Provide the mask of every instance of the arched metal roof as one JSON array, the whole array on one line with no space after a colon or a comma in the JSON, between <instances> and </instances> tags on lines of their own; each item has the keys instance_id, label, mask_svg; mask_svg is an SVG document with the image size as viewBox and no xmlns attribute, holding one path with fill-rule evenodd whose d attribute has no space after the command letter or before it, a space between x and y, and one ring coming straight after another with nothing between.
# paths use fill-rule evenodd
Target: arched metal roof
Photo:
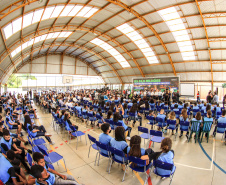
<instances>
[{"instance_id":1,"label":"arched metal roof","mask_svg":"<svg viewBox=\"0 0 226 185\"><path fill-rule=\"evenodd\" d=\"M225 13L226 2L221 0L191 0L160 0L74 0L11 0L0 2L1 9L0 10L1 29L0 42L1 46L0 51L0 73L1 83L6 83L8 77L22 66L40 56L47 55L61 54L76 57L87 63L97 74L102 76L104 79L108 78L107 83L131 83L133 78L137 77L164 76L180 76L181 81L190 81L219 82L226 77L225 64L225 54L226 46L225 31L226 11ZM27 73L33 73L30 69Z\"/></svg>"}]
</instances>

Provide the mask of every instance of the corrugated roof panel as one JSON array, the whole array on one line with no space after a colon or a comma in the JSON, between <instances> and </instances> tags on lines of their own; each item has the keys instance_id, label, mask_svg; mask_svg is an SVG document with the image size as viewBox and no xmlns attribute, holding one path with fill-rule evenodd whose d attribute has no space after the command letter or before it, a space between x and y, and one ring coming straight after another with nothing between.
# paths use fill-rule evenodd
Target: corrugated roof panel
<instances>
[{"instance_id":1,"label":"corrugated roof panel","mask_svg":"<svg viewBox=\"0 0 226 185\"><path fill-rule=\"evenodd\" d=\"M145 25L147 24L143 24L145 23L138 19L135 19L135 20L130 21L131 25L138 29L139 28L147 26Z\"/></svg>"},{"instance_id":2,"label":"corrugated roof panel","mask_svg":"<svg viewBox=\"0 0 226 185\"><path fill-rule=\"evenodd\" d=\"M173 53L175 54L170 54L171 58L173 62L179 62L183 61L181 53Z\"/></svg>"},{"instance_id":3,"label":"corrugated roof panel","mask_svg":"<svg viewBox=\"0 0 226 185\"><path fill-rule=\"evenodd\" d=\"M174 42L175 40L173 35L170 31L170 33L162 34L160 36L164 43L165 42Z\"/></svg>"},{"instance_id":4,"label":"corrugated roof panel","mask_svg":"<svg viewBox=\"0 0 226 185\"><path fill-rule=\"evenodd\" d=\"M172 52L176 52L180 51L178 46L177 43L173 43L169 44L166 44L166 46L169 52L171 53ZM164 51L165 51L165 50L164 49Z\"/></svg>"},{"instance_id":5,"label":"corrugated roof panel","mask_svg":"<svg viewBox=\"0 0 226 185\"><path fill-rule=\"evenodd\" d=\"M213 64L212 67L213 71L220 71L224 70L223 65L224 64Z\"/></svg>"},{"instance_id":6,"label":"corrugated roof panel","mask_svg":"<svg viewBox=\"0 0 226 185\"><path fill-rule=\"evenodd\" d=\"M159 24L153 25L153 27L158 33L169 32L170 31L169 28L165 22Z\"/></svg>"},{"instance_id":7,"label":"corrugated roof panel","mask_svg":"<svg viewBox=\"0 0 226 185\"><path fill-rule=\"evenodd\" d=\"M161 63L169 63L170 61L168 56L166 55L159 55L159 56Z\"/></svg>"},{"instance_id":8,"label":"corrugated roof panel","mask_svg":"<svg viewBox=\"0 0 226 185\"><path fill-rule=\"evenodd\" d=\"M145 16L143 17L151 24L162 21L162 19L160 15L156 12L154 13L152 13Z\"/></svg>"},{"instance_id":9,"label":"corrugated roof panel","mask_svg":"<svg viewBox=\"0 0 226 185\"><path fill-rule=\"evenodd\" d=\"M220 50L212 50L211 52L212 56L212 60L221 60L222 59L222 55L220 54L222 54Z\"/></svg>"},{"instance_id":10,"label":"corrugated roof panel","mask_svg":"<svg viewBox=\"0 0 226 185\"><path fill-rule=\"evenodd\" d=\"M208 48L207 40L205 39L203 40L194 40L194 42L197 50L198 49L204 49ZM210 43L211 43L211 42L210 41Z\"/></svg>"},{"instance_id":11,"label":"corrugated roof panel","mask_svg":"<svg viewBox=\"0 0 226 185\"><path fill-rule=\"evenodd\" d=\"M215 12L215 9L212 8L216 6L215 5L214 1L203 1L203 2L199 4L200 8L202 11L203 12Z\"/></svg>"},{"instance_id":12,"label":"corrugated roof panel","mask_svg":"<svg viewBox=\"0 0 226 185\"><path fill-rule=\"evenodd\" d=\"M205 31L203 27L200 28L190 29L192 36L192 38L202 38L206 36L205 33Z\"/></svg>"},{"instance_id":13,"label":"corrugated roof panel","mask_svg":"<svg viewBox=\"0 0 226 185\"><path fill-rule=\"evenodd\" d=\"M197 51L199 61L200 60L209 60L209 52L207 51ZM213 54L212 57L212 61L214 57L214 56Z\"/></svg>"},{"instance_id":14,"label":"corrugated roof panel","mask_svg":"<svg viewBox=\"0 0 226 185\"><path fill-rule=\"evenodd\" d=\"M223 76L222 72L213 72L213 77L214 81L222 81L223 77Z\"/></svg>"},{"instance_id":15,"label":"corrugated roof panel","mask_svg":"<svg viewBox=\"0 0 226 185\"><path fill-rule=\"evenodd\" d=\"M165 51L162 45L158 46L155 46L154 48L156 53L159 54L165 54Z\"/></svg>"},{"instance_id":16,"label":"corrugated roof panel","mask_svg":"<svg viewBox=\"0 0 226 185\"><path fill-rule=\"evenodd\" d=\"M207 33L209 37L217 37L215 36L219 35L219 29L220 31L219 27L215 26L217 27L208 27L207 29Z\"/></svg>"},{"instance_id":17,"label":"corrugated roof panel","mask_svg":"<svg viewBox=\"0 0 226 185\"><path fill-rule=\"evenodd\" d=\"M193 63L189 62L190 63L184 63L184 67L186 70L187 71L206 71L210 70L210 63L208 62L197 62ZM181 70L183 71L184 69L182 68Z\"/></svg>"},{"instance_id":18,"label":"corrugated roof panel","mask_svg":"<svg viewBox=\"0 0 226 185\"><path fill-rule=\"evenodd\" d=\"M180 6L181 9L184 15L199 14L197 7L195 3L191 3L189 4L185 4Z\"/></svg>"},{"instance_id":19,"label":"corrugated roof panel","mask_svg":"<svg viewBox=\"0 0 226 185\"><path fill-rule=\"evenodd\" d=\"M157 39L159 38L156 38L154 35L153 37L149 37L146 39L150 41L149 42L153 45L161 44L159 43L161 42Z\"/></svg>"},{"instance_id":20,"label":"corrugated roof panel","mask_svg":"<svg viewBox=\"0 0 226 185\"><path fill-rule=\"evenodd\" d=\"M136 59L137 62L140 66L149 65L148 61L144 58L140 59Z\"/></svg>"},{"instance_id":21,"label":"corrugated roof panel","mask_svg":"<svg viewBox=\"0 0 226 185\"><path fill-rule=\"evenodd\" d=\"M194 16L190 17L186 17L186 20L189 26L188 27L189 30L189 27L197 27L201 26L201 28L203 24L202 21L201 16Z\"/></svg>"}]
</instances>

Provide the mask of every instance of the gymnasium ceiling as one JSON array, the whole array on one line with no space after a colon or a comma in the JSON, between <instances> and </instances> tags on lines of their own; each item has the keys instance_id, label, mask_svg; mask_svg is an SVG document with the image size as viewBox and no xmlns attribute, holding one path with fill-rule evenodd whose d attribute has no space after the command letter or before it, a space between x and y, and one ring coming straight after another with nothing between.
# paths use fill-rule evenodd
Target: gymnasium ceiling
<instances>
[{"instance_id":1,"label":"gymnasium ceiling","mask_svg":"<svg viewBox=\"0 0 226 185\"><path fill-rule=\"evenodd\" d=\"M180 76L180 81L194 82L222 82L226 75L226 31L226 0L220 0L129 0L12 0L0 0L0 24L1 28L0 43L0 76L2 84L6 83L9 76L14 73L26 63L32 62L32 60L38 57L52 55L63 55L76 57L84 61L101 75L106 83L131 83L133 78L142 77L175 76ZM32 71L27 71L27 73L32 73Z\"/></svg>"}]
</instances>

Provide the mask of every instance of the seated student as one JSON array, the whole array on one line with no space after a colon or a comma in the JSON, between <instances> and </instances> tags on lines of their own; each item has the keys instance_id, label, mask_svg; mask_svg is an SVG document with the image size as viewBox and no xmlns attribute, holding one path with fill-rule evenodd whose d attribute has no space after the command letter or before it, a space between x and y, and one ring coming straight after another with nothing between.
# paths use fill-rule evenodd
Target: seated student
<instances>
[{"instance_id":1,"label":"seated student","mask_svg":"<svg viewBox=\"0 0 226 185\"><path fill-rule=\"evenodd\" d=\"M159 126L158 130L161 130L163 126L164 127L167 125L165 124L164 124L166 119L166 115L164 113L164 109L161 109L158 115L157 114L157 118L162 118L163 120L163 125L161 126ZM175 106L176 106L176 105L175 104Z\"/></svg>"},{"instance_id":2,"label":"seated student","mask_svg":"<svg viewBox=\"0 0 226 185\"><path fill-rule=\"evenodd\" d=\"M1 152L0 154L0 164L1 168L0 173L0 182L2 181L3 184L10 185L19 185L23 183L18 183L16 178L17 178L16 174L15 173L14 167L12 165Z\"/></svg>"},{"instance_id":3,"label":"seated student","mask_svg":"<svg viewBox=\"0 0 226 185\"><path fill-rule=\"evenodd\" d=\"M129 156L131 156L135 157L140 158L145 155L149 155L148 154L143 147L142 149L141 146L141 137L137 135L133 135L135 136L132 136L130 142L130 146L127 147L127 153L125 153Z\"/></svg>"},{"instance_id":4,"label":"seated student","mask_svg":"<svg viewBox=\"0 0 226 185\"><path fill-rule=\"evenodd\" d=\"M173 111L176 112L178 112L179 111L178 104L175 104L174 107Z\"/></svg>"},{"instance_id":5,"label":"seated student","mask_svg":"<svg viewBox=\"0 0 226 185\"><path fill-rule=\"evenodd\" d=\"M176 122L176 115L174 111L173 111L171 112L170 112L168 120L175 120ZM177 131L178 124L177 122L176 125L176 129ZM174 130L172 130L172 135L174 135ZM167 128L169 126L167 123Z\"/></svg>"},{"instance_id":6,"label":"seated student","mask_svg":"<svg viewBox=\"0 0 226 185\"><path fill-rule=\"evenodd\" d=\"M36 111L28 101L26 102L26 106L24 106L24 110L25 110L30 114L34 114L34 116L37 120L37 116ZM50 110L50 112L51 112L51 111Z\"/></svg>"},{"instance_id":7,"label":"seated student","mask_svg":"<svg viewBox=\"0 0 226 185\"><path fill-rule=\"evenodd\" d=\"M51 135L46 133L46 130L44 126L43 125L39 126L35 126L34 123L32 123L30 118L29 115L26 115L25 118L28 122L27 121L28 131L29 133L32 137L45 136L46 140L50 143L49 144L53 145L54 143L50 138Z\"/></svg>"},{"instance_id":8,"label":"seated student","mask_svg":"<svg viewBox=\"0 0 226 185\"><path fill-rule=\"evenodd\" d=\"M222 123L226 125L226 116L225 116L226 114L226 110L222 110L222 115L219 119L218 117L218 123ZM226 144L226 130L222 129L224 128L219 128L218 130L223 132L224 130L224 134L225 138L224 137L225 141L225 146ZM215 137L217 129L217 125L216 124L213 134L214 138Z\"/></svg>"},{"instance_id":9,"label":"seated student","mask_svg":"<svg viewBox=\"0 0 226 185\"><path fill-rule=\"evenodd\" d=\"M106 145L110 145L110 140L111 142L112 137L108 135L111 133L111 129L110 124L106 123L105 123L101 125L101 130L104 132L100 134L99 137L99 142ZM103 154L108 154L108 152L104 150L101 149L101 152L105 153Z\"/></svg>"},{"instance_id":10,"label":"seated student","mask_svg":"<svg viewBox=\"0 0 226 185\"><path fill-rule=\"evenodd\" d=\"M78 183L74 178L73 176L66 174L65 175L61 174L54 170L48 167L48 166L45 162L44 157L41 153L37 152L36 152L34 153L33 154L33 158L35 165L39 165L45 168L47 171L48 172L52 173L55 177L55 181L54 184L74 184L78 185ZM35 183L35 178L33 176L29 175L28 178L28 184L31 185Z\"/></svg>"},{"instance_id":11,"label":"seated student","mask_svg":"<svg viewBox=\"0 0 226 185\"><path fill-rule=\"evenodd\" d=\"M212 113L211 110L209 110L207 111L207 115L208 116L204 117L203 121L206 122L204 121L209 121L213 123ZM200 125L199 138L201 134L203 129L203 125L204 123ZM206 132L206 136L207 138L207 134Z\"/></svg>"},{"instance_id":12,"label":"seated student","mask_svg":"<svg viewBox=\"0 0 226 185\"><path fill-rule=\"evenodd\" d=\"M79 102L77 106L76 107L76 108L78 115L81 115L82 109L81 104Z\"/></svg>"},{"instance_id":13,"label":"seated student","mask_svg":"<svg viewBox=\"0 0 226 185\"><path fill-rule=\"evenodd\" d=\"M124 153L127 153L127 149L128 145L126 142L125 137L125 131L124 127L120 126L118 126L115 130L115 138L112 138L110 142L110 144L112 147L121 151L124 151ZM115 158L120 161L123 161L123 159L119 156L115 155ZM127 159L125 156L124 161L126 161ZM123 168L125 167L123 166L122 166Z\"/></svg>"},{"instance_id":14,"label":"seated student","mask_svg":"<svg viewBox=\"0 0 226 185\"><path fill-rule=\"evenodd\" d=\"M202 122L201 112L197 112L196 117L195 115L195 119L194 117L191 121L198 121L199 122L198 126L199 124L199 128ZM196 135L196 133L194 136L195 139Z\"/></svg>"},{"instance_id":15,"label":"seated student","mask_svg":"<svg viewBox=\"0 0 226 185\"><path fill-rule=\"evenodd\" d=\"M124 112L123 117L125 119L128 125L128 116L129 118L128 111L128 107L127 103L124 103L123 108Z\"/></svg>"},{"instance_id":16,"label":"seated student","mask_svg":"<svg viewBox=\"0 0 226 185\"><path fill-rule=\"evenodd\" d=\"M82 110L82 114L85 114L83 115L82 115L82 119L83 117L82 121L85 122L86 125L87 119L86 121L87 117L87 114L86 114L88 110L88 106L86 105L84 105L84 108Z\"/></svg>"},{"instance_id":17,"label":"seated student","mask_svg":"<svg viewBox=\"0 0 226 185\"><path fill-rule=\"evenodd\" d=\"M61 112L60 119L63 120L66 112L66 109L63 109Z\"/></svg>"},{"instance_id":18,"label":"seated student","mask_svg":"<svg viewBox=\"0 0 226 185\"><path fill-rule=\"evenodd\" d=\"M14 122L11 117L10 115L10 111L8 108L6 111L6 120L8 123L9 128L12 129L17 129L17 134L21 134L22 124L20 122L16 121Z\"/></svg>"},{"instance_id":19,"label":"seated student","mask_svg":"<svg viewBox=\"0 0 226 185\"><path fill-rule=\"evenodd\" d=\"M160 146L161 151L159 152L148 152L149 154L149 159L150 161L155 160L159 160L163 162L170 163L168 164L172 164L174 165L173 159L174 157L174 152L175 151L171 150L172 146L172 140L169 138L164 138L161 142L161 148ZM158 173L158 174L163 175L170 175L171 171L169 170L156 169ZM172 171L174 172L175 170L175 166L174 166Z\"/></svg>"},{"instance_id":20,"label":"seated student","mask_svg":"<svg viewBox=\"0 0 226 185\"><path fill-rule=\"evenodd\" d=\"M195 110L199 111L200 109L198 105L197 106L197 102L195 102L193 108L193 110ZM193 111L193 117L197 116L196 115L196 112Z\"/></svg>"},{"instance_id":21,"label":"seated student","mask_svg":"<svg viewBox=\"0 0 226 185\"><path fill-rule=\"evenodd\" d=\"M126 125L123 121L123 116L121 115L117 112L116 112L113 117L113 122L114 122L118 123L117 122L121 123L125 130L126 131L128 131L128 135L126 136L130 137L130 135L132 128Z\"/></svg>"},{"instance_id":22,"label":"seated student","mask_svg":"<svg viewBox=\"0 0 226 185\"><path fill-rule=\"evenodd\" d=\"M221 108L218 102L216 108L215 106L216 115L218 114L216 113L221 113Z\"/></svg>"},{"instance_id":23,"label":"seated student","mask_svg":"<svg viewBox=\"0 0 226 185\"><path fill-rule=\"evenodd\" d=\"M71 180L65 180L61 178L61 177L50 172L46 170L47 169L40 165L33 165L31 168L31 174L35 179L35 181L36 185L49 185L66 184L73 184L78 185L80 184L76 182L75 179Z\"/></svg>"},{"instance_id":24,"label":"seated student","mask_svg":"<svg viewBox=\"0 0 226 185\"><path fill-rule=\"evenodd\" d=\"M176 100L173 100L173 102L170 107L171 107L171 110L174 109L175 103L176 105Z\"/></svg>"},{"instance_id":25,"label":"seated student","mask_svg":"<svg viewBox=\"0 0 226 185\"><path fill-rule=\"evenodd\" d=\"M26 158L26 154L24 149L22 147L18 146L14 143L13 139L10 135L9 131L8 130L4 130L3 132L3 136L0 141L0 145L1 151L5 154L6 154L8 150L13 150L15 154L15 157L20 160L27 171L29 172L30 169L29 168L26 162L25 163Z\"/></svg>"},{"instance_id":26,"label":"seated student","mask_svg":"<svg viewBox=\"0 0 226 185\"><path fill-rule=\"evenodd\" d=\"M104 122L105 124L105 120L103 118L103 114L101 108L98 108L98 110L96 114L97 116L98 114L101 118L101 120L98 120L98 122L97 126L100 127Z\"/></svg>"},{"instance_id":27,"label":"seated student","mask_svg":"<svg viewBox=\"0 0 226 185\"><path fill-rule=\"evenodd\" d=\"M70 113L66 112L64 117L64 121L68 123L70 128L74 131L79 130L78 129L78 126L71 122L70 119ZM76 129L77 130L75 130L75 129Z\"/></svg>"},{"instance_id":28,"label":"seated student","mask_svg":"<svg viewBox=\"0 0 226 185\"><path fill-rule=\"evenodd\" d=\"M179 110L182 110L183 109L183 105L181 101L180 100L178 107Z\"/></svg>"},{"instance_id":29,"label":"seated student","mask_svg":"<svg viewBox=\"0 0 226 185\"><path fill-rule=\"evenodd\" d=\"M133 103L133 104L130 110L129 109L129 113L134 113L135 115L135 117L133 123L133 128L135 126L136 120L139 120L140 122L140 126L142 126L142 119L141 115L138 111L138 108L137 103Z\"/></svg>"},{"instance_id":30,"label":"seated student","mask_svg":"<svg viewBox=\"0 0 226 185\"><path fill-rule=\"evenodd\" d=\"M89 111L87 112L95 117L91 118L93 119L89 118L89 119L91 122L91 124L92 128L95 124L96 119L94 109L93 111L93 106L91 106Z\"/></svg>"},{"instance_id":31,"label":"seated student","mask_svg":"<svg viewBox=\"0 0 226 185\"><path fill-rule=\"evenodd\" d=\"M187 110L186 109L182 109L181 116L180 114L179 121L189 121L187 113ZM186 134L187 139L188 139L189 135L189 128ZM183 131L181 131L181 133L179 137L181 138L183 134ZM186 128L182 128L185 126L181 126L181 128L185 129Z\"/></svg>"},{"instance_id":32,"label":"seated student","mask_svg":"<svg viewBox=\"0 0 226 185\"><path fill-rule=\"evenodd\" d=\"M21 164L20 160L16 159L15 154L13 150L8 150L7 153L7 158L10 163L11 163L14 168L14 169L16 176L16 180L18 183L19 184L27 184L27 180L23 169L21 168Z\"/></svg>"},{"instance_id":33,"label":"seated student","mask_svg":"<svg viewBox=\"0 0 226 185\"><path fill-rule=\"evenodd\" d=\"M28 145L28 141L26 141L19 135L15 133L11 133L10 131L10 135L14 138L18 138L20 141L24 142L25 145ZM1 122L2 118L1 120L1 114L0 116L0 137L3 137L3 132L4 130L8 130L4 125L2 121Z\"/></svg>"}]
</instances>

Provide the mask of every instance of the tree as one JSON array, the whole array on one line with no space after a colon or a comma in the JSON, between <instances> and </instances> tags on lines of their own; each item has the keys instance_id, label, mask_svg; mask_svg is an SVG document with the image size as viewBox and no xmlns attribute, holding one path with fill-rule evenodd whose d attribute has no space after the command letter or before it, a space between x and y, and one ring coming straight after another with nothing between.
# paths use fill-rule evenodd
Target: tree
<instances>
[{"instance_id":1,"label":"tree","mask_svg":"<svg viewBox=\"0 0 226 185\"><path fill-rule=\"evenodd\" d=\"M9 88L17 88L22 86L22 80L30 80L28 79L33 80L37 80L36 77L29 74L21 74L23 75L16 74L12 74L8 80L7 83Z\"/></svg>"}]
</instances>

